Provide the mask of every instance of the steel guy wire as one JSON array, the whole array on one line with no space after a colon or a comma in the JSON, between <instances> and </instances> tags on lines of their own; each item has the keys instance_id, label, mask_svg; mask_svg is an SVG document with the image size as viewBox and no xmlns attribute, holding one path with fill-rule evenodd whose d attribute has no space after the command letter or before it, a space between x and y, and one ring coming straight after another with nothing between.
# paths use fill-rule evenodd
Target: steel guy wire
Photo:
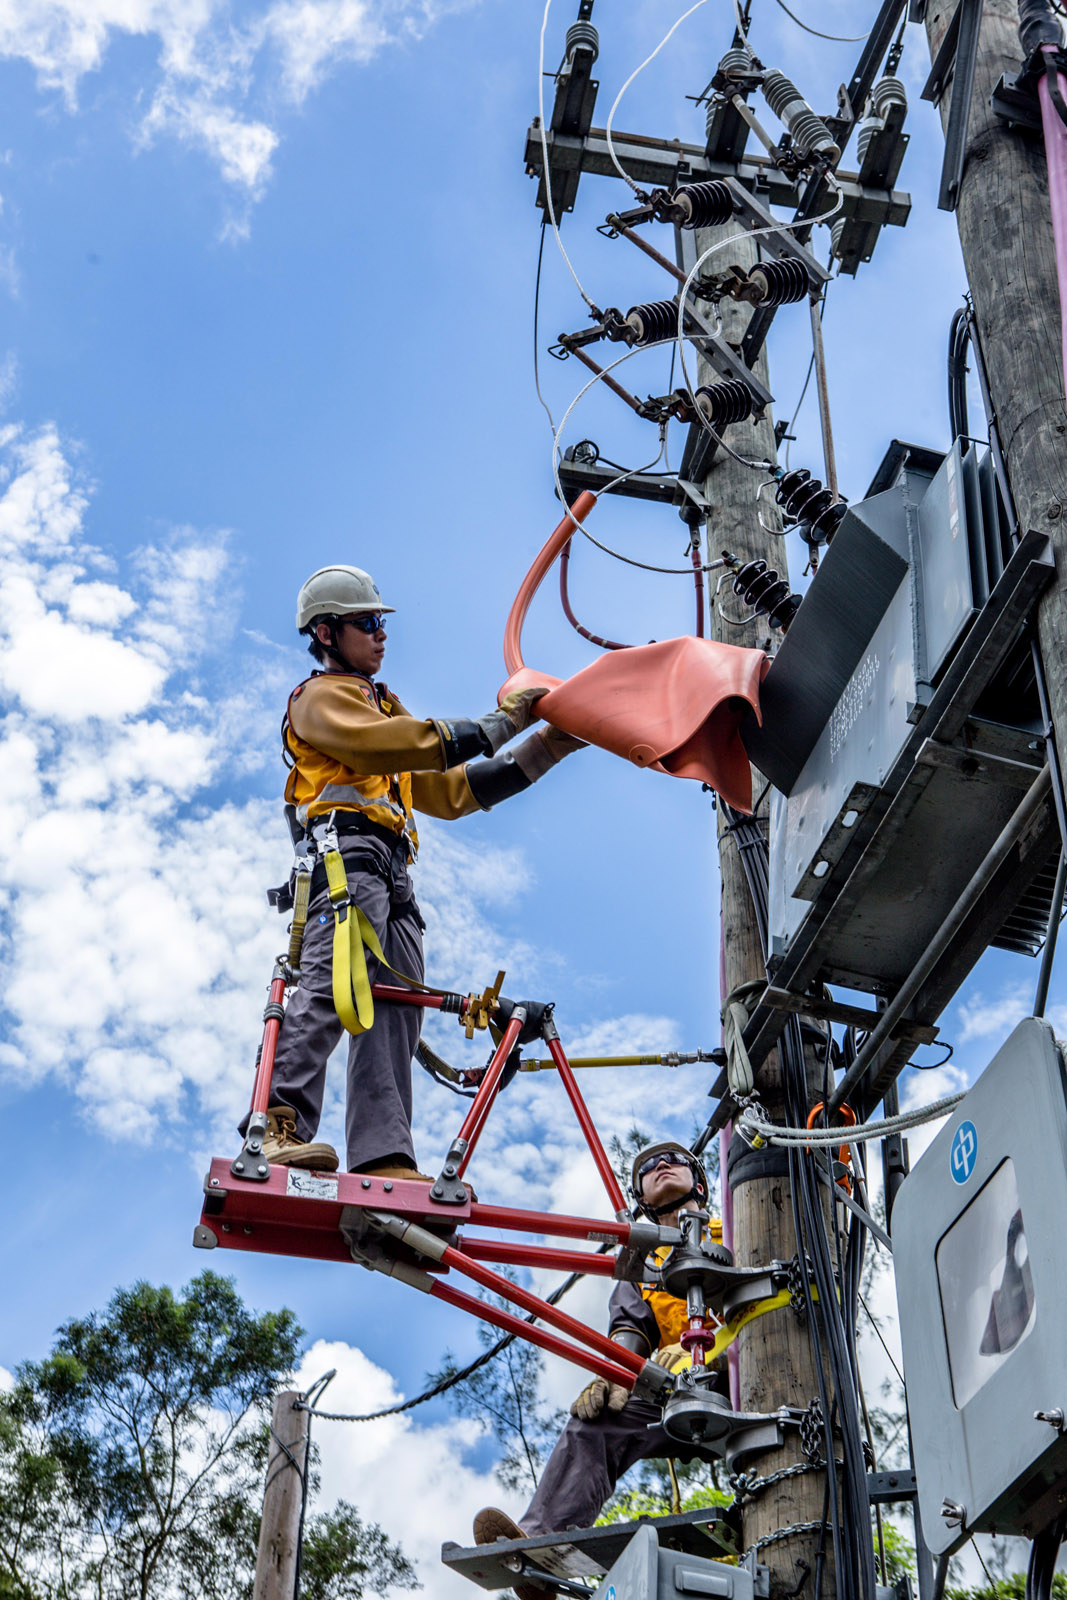
<instances>
[{"instance_id":1,"label":"steel guy wire","mask_svg":"<svg viewBox=\"0 0 1067 1600\"><path fill-rule=\"evenodd\" d=\"M859 1302L867 1316L876 1335L900 1383L904 1385L904 1378L887 1344L876 1319L870 1309L861 1291L858 1295Z\"/></svg>"},{"instance_id":2,"label":"steel guy wire","mask_svg":"<svg viewBox=\"0 0 1067 1600\"><path fill-rule=\"evenodd\" d=\"M511 1333L504 1336L465 1367L441 1379L424 1392L408 1400L370 1414L331 1413L318 1410L314 1404L308 1404L309 1390L296 1405L296 1409L305 1409L324 1420L351 1422L364 1422L401 1414L443 1394L481 1369L512 1344L519 1335ZM555 1306L579 1280L582 1274L573 1273L546 1297L547 1304ZM528 1315L523 1320L531 1325L539 1319L533 1315ZM604 1254L609 1247L601 1245L599 1253Z\"/></svg>"},{"instance_id":3,"label":"steel guy wire","mask_svg":"<svg viewBox=\"0 0 1067 1600\"><path fill-rule=\"evenodd\" d=\"M843 205L843 192L831 173L826 176L836 189L836 198L833 206L828 210L813 217L803 217L750 230L742 230L712 245L698 257L687 277L679 296L678 307L677 343L684 381L698 418L705 429L728 454L739 463L761 471L774 470L776 463L768 460L755 461L738 454L711 426L699 408L685 361L685 342L684 321L686 304L691 287L701 267L715 253L738 241L791 230L802 226L811 227L836 215Z\"/></svg>"},{"instance_id":4,"label":"steel guy wire","mask_svg":"<svg viewBox=\"0 0 1067 1600\"><path fill-rule=\"evenodd\" d=\"M870 37L870 30L861 36L837 36L822 32L808 25L791 10L784 0L775 0L780 8L802 29L818 38L832 42L862 42Z\"/></svg>"},{"instance_id":5,"label":"steel guy wire","mask_svg":"<svg viewBox=\"0 0 1067 1600\"><path fill-rule=\"evenodd\" d=\"M546 0L540 36L538 88L539 104L539 128L542 153L546 208L556 243L571 276L582 298L593 313L597 315L597 309L582 285L561 239L553 204L551 178L549 168L547 135L544 102L544 52L545 36L552 0Z\"/></svg>"}]
</instances>

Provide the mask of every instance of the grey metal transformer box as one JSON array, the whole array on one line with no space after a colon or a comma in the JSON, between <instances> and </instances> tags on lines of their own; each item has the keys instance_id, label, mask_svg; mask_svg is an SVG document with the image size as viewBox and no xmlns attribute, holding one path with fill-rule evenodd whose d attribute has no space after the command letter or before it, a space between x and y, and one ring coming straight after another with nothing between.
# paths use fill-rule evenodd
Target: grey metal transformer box
<instances>
[{"instance_id":1,"label":"grey metal transformer box","mask_svg":"<svg viewBox=\"0 0 1067 1600\"><path fill-rule=\"evenodd\" d=\"M647 1524L639 1529L596 1590L592 1600L676 1600L682 1597L715 1596L722 1600L753 1600L754 1582L752 1573L744 1566L736 1566L659 1547L655 1526Z\"/></svg>"},{"instance_id":2,"label":"grey metal transformer box","mask_svg":"<svg viewBox=\"0 0 1067 1600\"><path fill-rule=\"evenodd\" d=\"M959 643L987 600L1011 549L989 459L957 442L947 455L896 445L867 497L849 508L762 687L764 727L745 730L748 753L773 783L770 830L770 965L772 971L787 954L812 905L846 873L852 831L879 796ZM911 811L881 872L871 875L858 902L827 942L822 976L850 987L883 992L904 980L1039 768L1033 744L1036 727L1022 693L1005 684L992 713L970 718L957 750L926 749L906 795ZM1035 948L1039 940L1008 942L1008 948Z\"/></svg>"},{"instance_id":3,"label":"grey metal transformer box","mask_svg":"<svg viewBox=\"0 0 1067 1600\"><path fill-rule=\"evenodd\" d=\"M893 1206L892 1231L899 1316L919 1502L925 1539L937 1555L956 1549L975 1531L1032 1536L1067 1503L1067 1230L1067 1083L1062 1052L1047 1022L1029 1018L1017 1027L906 1179Z\"/></svg>"}]
</instances>

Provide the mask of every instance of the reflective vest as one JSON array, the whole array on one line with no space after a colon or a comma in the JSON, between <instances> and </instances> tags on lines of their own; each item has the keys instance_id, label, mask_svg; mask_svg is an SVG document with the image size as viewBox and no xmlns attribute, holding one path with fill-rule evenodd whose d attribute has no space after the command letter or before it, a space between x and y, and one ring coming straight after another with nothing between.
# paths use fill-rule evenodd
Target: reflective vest
<instances>
[{"instance_id":1,"label":"reflective vest","mask_svg":"<svg viewBox=\"0 0 1067 1600\"><path fill-rule=\"evenodd\" d=\"M285 800L295 806L299 822L306 827L309 821L335 810L358 812L374 823L410 840L413 854L417 851L418 837L412 814L412 793L411 774L406 772L387 775L361 775L299 738L293 730L290 720L292 701L320 675L314 674L296 687L290 696L282 728L283 748L293 762L285 787ZM396 708L393 702L378 694L374 685L367 681L364 693L384 718L393 715Z\"/></svg>"}]
</instances>

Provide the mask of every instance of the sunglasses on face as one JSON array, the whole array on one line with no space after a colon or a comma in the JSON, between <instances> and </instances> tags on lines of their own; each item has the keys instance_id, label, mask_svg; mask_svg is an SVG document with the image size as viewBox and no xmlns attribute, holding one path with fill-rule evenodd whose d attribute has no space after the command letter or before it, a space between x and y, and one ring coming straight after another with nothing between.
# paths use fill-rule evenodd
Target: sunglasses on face
<instances>
[{"instance_id":1,"label":"sunglasses on face","mask_svg":"<svg viewBox=\"0 0 1067 1600\"><path fill-rule=\"evenodd\" d=\"M362 613L351 616L346 616L340 619L342 625L349 625L366 634L371 635L379 631L384 625L384 615L376 613Z\"/></svg>"},{"instance_id":2,"label":"sunglasses on face","mask_svg":"<svg viewBox=\"0 0 1067 1600\"><path fill-rule=\"evenodd\" d=\"M640 1181L660 1165L685 1167L689 1166L687 1158L678 1151L660 1153L642 1163L637 1170L637 1177Z\"/></svg>"}]
</instances>

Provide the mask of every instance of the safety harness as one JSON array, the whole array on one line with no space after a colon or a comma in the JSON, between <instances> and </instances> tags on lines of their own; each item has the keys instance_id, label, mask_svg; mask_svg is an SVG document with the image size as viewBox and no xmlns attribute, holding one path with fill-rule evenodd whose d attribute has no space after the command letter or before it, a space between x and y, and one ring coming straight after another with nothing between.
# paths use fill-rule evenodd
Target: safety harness
<instances>
[{"instance_id":1,"label":"safety harness","mask_svg":"<svg viewBox=\"0 0 1067 1600\"><path fill-rule=\"evenodd\" d=\"M315 834L296 840L294 870L291 882L292 908L288 960L291 971L298 972L311 897L317 855L325 872L328 895L333 910L332 991L335 1010L345 1030L354 1036L365 1032L373 1026L374 1008L366 952L402 982L424 993L442 993L414 977L395 969L386 959L374 927L362 909L352 901L348 888L347 871L340 846L333 812L323 825L317 823ZM287 909L276 890L271 894L281 909Z\"/></svg>"}]
</instances>

